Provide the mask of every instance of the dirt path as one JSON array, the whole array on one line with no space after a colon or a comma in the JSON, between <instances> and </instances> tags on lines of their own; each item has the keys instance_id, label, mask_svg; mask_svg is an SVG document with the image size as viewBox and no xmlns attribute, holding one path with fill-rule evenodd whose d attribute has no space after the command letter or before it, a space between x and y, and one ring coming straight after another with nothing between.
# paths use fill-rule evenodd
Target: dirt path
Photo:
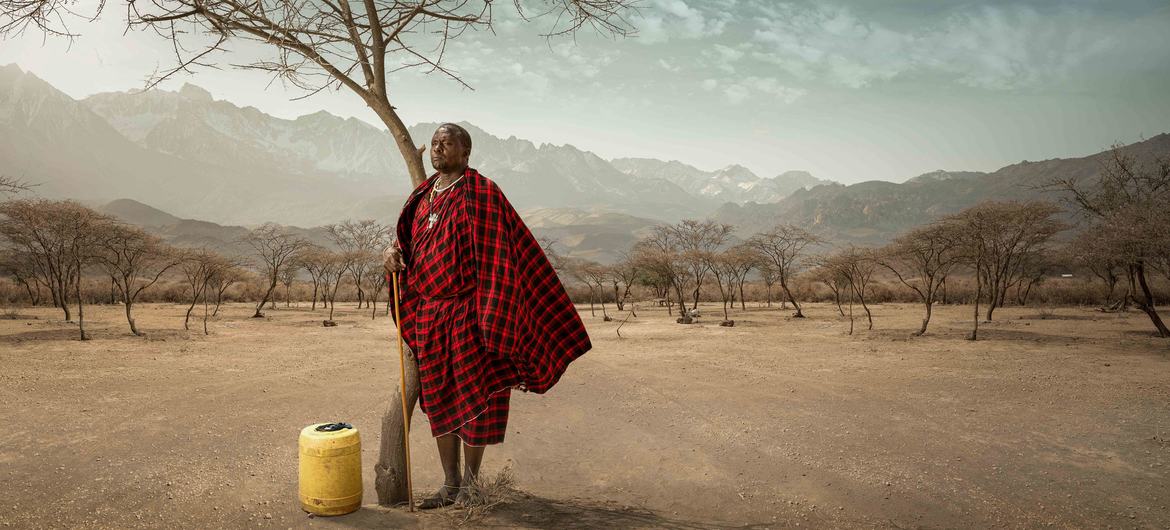
<instances>
[{"instance_id":1,"label":"dirt path","mask_svg":"<svg viewBox=\"0 0 1170 530\"><path fill-rule=\"evenodd\" d=\"M525 496L474 524L501 527L865 527L949 527L1170 528L1170 343L1150 337L1144 317L1070 308L1047 315L1028 308L1000 310L977 344L963 340L970 307L940 307L927 337L911 338L921 312L916 305L875 307L877 330L850 335L831 307L812 305L808 319L787 319L788 311L750 307L733 315L738 325L723 329L712 318L693 326L678 326L660 309L644 309L615 335L616 323L585 316L596 348L571 366L563 381L546 396L515 393L506 443L487 451L485 472L510 464ZM0 421L0 524L11 527L434 527L450 527L459 514L416 514L376 507L372 473L380 420L398 372L390 320L349 309L340 311L338 328L324 328L307 308L269 310L270 320L248 319L249 307L233 306L211 324L212 336L180 331L184 307L147 304L135 310L148 339L130 338L118 307L86 308L96 339L82 344L55 309L22 310L30 319L0 321ZM349 420L363 432L367 508L340 519L307 518L296 502L296 436L306 423ZM412 433L415 485L422 492L440 484L441 474L424 416L419 414Z\"/></svg>"}]
</instances>

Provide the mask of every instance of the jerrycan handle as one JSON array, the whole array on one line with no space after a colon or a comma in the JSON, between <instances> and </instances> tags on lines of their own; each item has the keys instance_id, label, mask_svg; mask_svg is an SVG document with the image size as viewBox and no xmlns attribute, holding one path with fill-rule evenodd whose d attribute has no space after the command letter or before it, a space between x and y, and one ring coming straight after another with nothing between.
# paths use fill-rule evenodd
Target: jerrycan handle
<instances>
[{"instance_id":1,"label":"jerrycan handle","mask_svg":"<svg viewBox=\"0 0 1170 530\"><path fill-rule=\"evenodd\" d=\"M345 429L352 429L353 427L350 423L338 422L336 423L329 423L323 424L315 428L315 431L322 432L332 432L339 431Z\"/></svg>"}]
</instances>

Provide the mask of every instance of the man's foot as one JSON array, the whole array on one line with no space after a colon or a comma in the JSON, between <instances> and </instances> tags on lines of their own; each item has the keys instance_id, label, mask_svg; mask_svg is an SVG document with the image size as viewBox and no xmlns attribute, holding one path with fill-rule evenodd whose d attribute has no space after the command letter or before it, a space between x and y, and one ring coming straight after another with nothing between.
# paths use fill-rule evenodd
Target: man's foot
<instances>
[{"instance_id":1,"label":"man's foot","mask_svg":"<svg viewBox=\"0 0 1170 530\"><path fill-rule=\"evenodd\" d=\"M444 484L435 495L424 499L418 506L419 509L427 510L453 505L456 501L457 495L461 490L460 486L455 486Z\"/></svg>"}]
</instances>

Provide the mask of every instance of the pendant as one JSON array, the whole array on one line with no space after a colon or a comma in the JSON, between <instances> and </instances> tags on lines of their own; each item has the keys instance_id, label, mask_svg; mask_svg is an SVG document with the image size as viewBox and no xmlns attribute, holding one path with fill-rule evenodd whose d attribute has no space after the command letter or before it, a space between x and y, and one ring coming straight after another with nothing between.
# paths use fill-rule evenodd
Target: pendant
<instances>
[{"instance_id":1,"label":"pendant","mask_svg":"<svg viewBox=\"0 0 1170 530\"><path fill-rule=\"evenodd\" d=\"M436 223L438 219L438 213L432 213L428 215L427 222L427 228L433 227Z\"/></svg>"}]
</instances>

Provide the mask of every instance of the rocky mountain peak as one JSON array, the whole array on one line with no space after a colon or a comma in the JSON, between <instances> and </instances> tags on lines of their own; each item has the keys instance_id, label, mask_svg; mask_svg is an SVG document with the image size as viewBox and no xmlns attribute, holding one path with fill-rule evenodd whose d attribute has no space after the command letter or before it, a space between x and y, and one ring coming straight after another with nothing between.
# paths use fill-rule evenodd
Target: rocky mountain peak
<instances>
[{"instance_id":1,"label":"rocky mountain peak","mask_svg":"<svg viewBox=\"0 0 1170 530\"><path fill-rule=\"evenodd\" d=\"M179 94L184 97L191 100L211 102L214 100L210 92L196 85L186 83L179 89Z\"/></svg>"}]
</instances>

